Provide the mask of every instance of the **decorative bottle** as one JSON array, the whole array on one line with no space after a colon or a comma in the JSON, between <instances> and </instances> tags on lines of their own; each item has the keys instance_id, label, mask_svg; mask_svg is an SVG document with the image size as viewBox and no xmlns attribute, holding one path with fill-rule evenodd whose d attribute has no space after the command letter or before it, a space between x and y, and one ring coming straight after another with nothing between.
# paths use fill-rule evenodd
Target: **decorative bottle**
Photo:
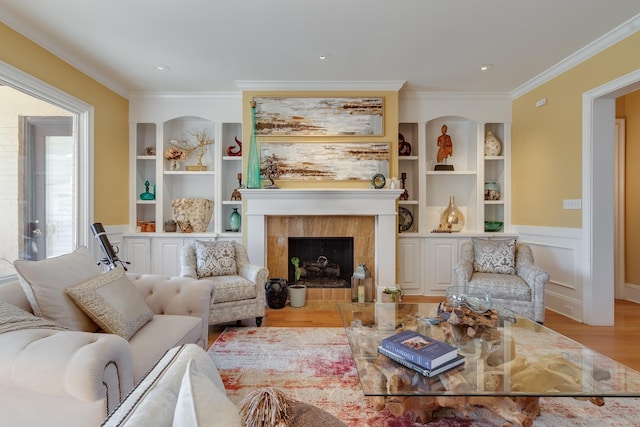
<instances>
[{"instance_id":1,"label":"decorative bottle","mask_svg":"<svg viewBox=\"0 0 640 427\"><path fill-rule=\"evenodd\" d=\"M241 216L238 211L238 208L233 208L233 212L231 214L229 219L230 223L230 227L232 232L237 232L240 230L241 222Z\"/></svg>"},{"instance_id":2,"label":"decorative bottle","mask_svg":"<svg viewBox=\"0 0 640 427\"><path fill-rule=\"evenodd\" d=\"M440 228L443 230L448 230L452 232L459 232L464 228L465 220L464 216L460 210L455 204L454 196L450 196L450 201L448 206L443 212L441 216L440 223Z\"/></svg>"},{"instance_id":3,"label":"decorative bottle","mask_svg":"<svg viewBox=\"0 0 640 427\"><path fill-rule=\"evenodd\" d=\"M247 172L247 178L246 187L249 189L258 189L261 187L260 170L260 162L256 139L256 133L255 129L256 125L256 102L251 100L251 132Z\"/></svg>"}]
</instances>

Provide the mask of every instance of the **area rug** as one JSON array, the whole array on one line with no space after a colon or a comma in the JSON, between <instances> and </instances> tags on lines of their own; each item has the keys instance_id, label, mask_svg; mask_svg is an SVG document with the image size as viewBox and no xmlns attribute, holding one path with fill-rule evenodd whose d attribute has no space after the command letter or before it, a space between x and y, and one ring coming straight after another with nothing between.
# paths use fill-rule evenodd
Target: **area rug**
<instances>
[{"instance_id":1,"label":"area rug","mask_svg":"<svg viewBox=\"0 0 640 427\"><path fill-rule=\"evenodd\" d=\"M315 405L334 415L351 427L419 427L425 425L413 422L408 416L400 418L393 416L386 410L378 411L370 407L362 391L344 329L331 328L227 327L210 349L209 354L218 368L230 399L237 404L251 391L263 387L276 387L294 399ZM640 426L640 399L607 399L604 407L598 407L588 402L567 398L541 398L541 414L534 422L534 427ZM465 416L452 410L440 410L438 418L427 425L434 427L501 427L509 424L482 408L477 408Z\"/></svg>"}]
</instances>

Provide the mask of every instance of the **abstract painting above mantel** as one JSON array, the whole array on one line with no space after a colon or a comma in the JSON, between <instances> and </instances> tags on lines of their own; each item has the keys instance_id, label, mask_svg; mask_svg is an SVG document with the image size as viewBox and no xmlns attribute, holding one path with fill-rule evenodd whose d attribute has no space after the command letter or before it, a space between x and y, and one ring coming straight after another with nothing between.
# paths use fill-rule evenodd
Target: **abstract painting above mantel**
<instances>
[{"instance_id":1,"label":"abstract painting above mantel","mask_svg":"<svg viewBox=\"0 0 640 427\"><path fill-rule=\"evenodd\" d=\"M305 180L363 180L370 181L375 174L382 174L388 177L390 152L389 143L319 142L262 142L260 146L261 158L264 168L264 160L269 156L275 155L278 160L278 165L282 174L278 179Z\"/></svg>"},{"instance_id":2,"label":"abstract painting above mantel","mask_svg":"<svg viewBox=\"0 0 640 427\"><path fill-rule=\"evenodd\" d=\"M260 136L383 136L383 97L346 97L324 98L290 97L255 97L256 107L256 134Z\"/></svg>"}]
</instances>

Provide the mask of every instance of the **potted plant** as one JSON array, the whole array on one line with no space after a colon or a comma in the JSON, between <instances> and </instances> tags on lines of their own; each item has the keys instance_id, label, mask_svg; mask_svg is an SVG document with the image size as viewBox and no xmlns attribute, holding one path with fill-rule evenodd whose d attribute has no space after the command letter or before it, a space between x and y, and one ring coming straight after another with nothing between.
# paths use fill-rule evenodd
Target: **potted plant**
<instances>
[{"instance_id":1,"label":"potted plant","mask_svg":"<svg viewBox=\"0 0 640 427\"><path fill-rule=\"evenodd\" d=\"M300 265L300 261L298 257L292 257L291 262L295 268L295 280L294 284L289 286L289 295L290 303L291 307L303 307L305 303L306 293L306 286L302 284L298 283L300 279L302 270L299 265Z\"/></svg>"},{"instance_id":2,"label":"potted plant","mask_svg":"<svg viewBox=\"0 0 640 427\"><path fill-rule=\"evenodd\" d=\"M386 286L382 293L382 302L398 302L402 301L402 297L404 292L398 287L392 289Z\"/></svg>"}]
</instances>

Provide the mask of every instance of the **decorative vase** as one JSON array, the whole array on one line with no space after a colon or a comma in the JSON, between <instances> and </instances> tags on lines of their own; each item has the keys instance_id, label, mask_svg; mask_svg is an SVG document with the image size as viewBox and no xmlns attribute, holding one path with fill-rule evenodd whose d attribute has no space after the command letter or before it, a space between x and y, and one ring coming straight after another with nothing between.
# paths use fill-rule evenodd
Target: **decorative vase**
<instances>
[{"instance_id":1,"label":"decorative vase","mask_svg":"<svg viewBox=\"0 0 640 427\"><path fill-rule=\"evenodd\" d=\"M289 293L290 303L291 307L303 307L305 303L306 293L306 285L295 284L290 286L289 287Z\"/></svg>"},{"instance_id":2,"label":"decorative vase","mask_svg":"<svg viewBox=\"0 0 640 427\"><path fill-rule=\"evenodd\" d=\"M196 232L206 232L207 228L212 216L213 208L213 201L202 198L180 198L171 200L174 218L181 232L185 233Z\"/></svg>"},{"instance_id":3,"label":"decorative vase","mask_svg":"<svg viewBox=\"0 0 640 427\"><path fill-rule=\"evenodd\" d=\"M265 291L266 301L269 308L275 309L279 309L285 307L288 296L288 291L287 280L283 278L270 278L265 284Z\"/></svg>"},{"instance_id":4,"label":"decorative vase","mask_svg":"<svg viewBox=\"0 0 640 427\"><path fill-rule=\"evenodd\" d=\"M179 170L180 165L178 160L169 160L169 170L171 171L175 171Z\"/></svg>"},{"instance_id":5,"label":"decorative vase","mask_svg":"<svg viewBox=\"0 0 640 427\"><path fill-rule=\"evenodd\" d=\"M232 232L237 232L240 230L241 222L241 216L238 211L238 208L233 208L233 212L231 214L229 219L230 223L230 227Z\"/></svg>"},{"instance_id":6,"label":"decorative vase","mask_svg":"<svg viewBox=\"0 0 640 427\"><path fill-rule=\"evenodd\" d=\"M491 131L488 131L485 138L484 147L484 152L485 156L499 156L501 152L502 146L500 141L494 135Z\"/></svg>"},{"instance_id":7,"label":"decorative vase","mask_svg":"<svg viewBox=\"0 0 640 427\"><path fill-rule=\"evenodd\" d=\"M260 170L260 162L256 139L256 134L255 130L256 124L256 102L251 100L251 110L252 124L249 150L249 154L247 168L247 181L246 185L248 189L258 189L261 187Z\"/></svg>"},{"instance_id":8,"label":"decorative vase","mask_svg":"<svg viewBox=\"0 0 640 427\"><path fill-rule=\"evenodd\" d=\"M459 232L464 228L465 220L464 216L460 210L455 204L454 196L450 196L450 201L448 207L444 211L441 216L440 224L440 228L445 230L449 230L453 232Z\"/></svg>"}]
</instances>

